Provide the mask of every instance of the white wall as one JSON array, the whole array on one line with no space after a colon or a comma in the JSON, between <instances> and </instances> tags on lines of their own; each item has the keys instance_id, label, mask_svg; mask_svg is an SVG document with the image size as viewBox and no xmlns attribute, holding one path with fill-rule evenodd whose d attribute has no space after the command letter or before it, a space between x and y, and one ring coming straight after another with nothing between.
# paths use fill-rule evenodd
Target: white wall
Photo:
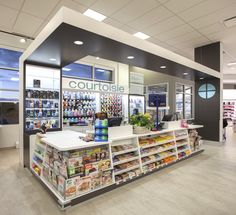
<instances>
[{"instance_id":1,"label":"white wall","mask_svg":"<svg viewBox=\"0 0 236 215\"><path fill-rule=\"evenodd\" d=\"M0 148L4 148L15 147L16 141L19 141L19 125L17 124L15 125L4 125L1 127L0 128Z\"/></svg>"},{"instance_id":2,"label":"white wall","mask_svg":"<svg viewBox=\"0 0 236 215\"><path fill-rule=\"evenodd\" d=\"M236 100L236 89L224 89L223 92L223 100Z\"/></svg>"}]
</instances>

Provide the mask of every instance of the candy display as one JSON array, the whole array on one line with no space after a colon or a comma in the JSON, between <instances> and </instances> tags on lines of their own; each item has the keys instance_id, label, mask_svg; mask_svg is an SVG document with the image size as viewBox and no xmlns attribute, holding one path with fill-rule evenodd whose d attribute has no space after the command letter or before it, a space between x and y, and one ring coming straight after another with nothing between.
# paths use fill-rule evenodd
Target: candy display
<instances>
[{"instance_id":1,"label":"candy display","mask_svg":"<svg viewBox=\"0 0 236 215\"><path fill-rule=\"evenodd\" d=\"M52 128L59 128L59 91L46 90L42 90L39 88L38 90L26 89L25 96L25 116L26 120L25 129L28 131L37 130L35 129L40 129L43 124L47 124L48 128L54 129Z\"/></svg>"},{"instance_id":2,"label":"candy display","mask_svg":"<svg viewBox=\"0 0 236 215\"><path fill-rule=\"evenodd\" d=\"M107 113L108 118L115 117L122 117L123 113L122 112L122 95L114 94L101 94L101 111Z\"/></svg>"},{"instance_id":3,"label":"candy display","mask_svg":"<svg viewBox=\"0 0 236 215\"><path fill-rule=\"evenodd\" d=\"M63 94L63 123L65 124L69 123L71 125L75 125L73 124L80 125L87 125L89 121L93 121L96 110L96 103L95 98L96 100L96 96L94 93L86 92L74 92L64 91Z\"/></svg>"}]
</instances>

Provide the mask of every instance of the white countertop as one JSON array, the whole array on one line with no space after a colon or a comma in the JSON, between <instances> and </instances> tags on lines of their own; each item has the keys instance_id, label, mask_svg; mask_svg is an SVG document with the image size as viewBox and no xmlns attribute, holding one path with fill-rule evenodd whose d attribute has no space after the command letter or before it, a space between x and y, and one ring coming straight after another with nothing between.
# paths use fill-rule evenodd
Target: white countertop
<instances>
[{"instance_id":1,"label":"white countertop","mask_svg":"<svg viewBox=\"0 0 236 215\"><path fill-rule=\"evenodd\" d=\"M56 132L48 132L48 133L43 135L42 142L43 142L55 148L60 151L66 151L73 150L77 149L90 147L104 145L110 143L108 142L96 142L92 141L90 142L86 142L80 139L79 137L81 136L85 136L85 134L78 132L66 130L62 131ZM42 135L40 134L39 134L40 136Z\"/></svg>"},{"instance_id":2,"label":"white countertop","mask_svg":"<svg viewBox=\"0 0 236 215\"><path fill-rule=\"evenodd\" d=\"M116 141L128 139L138 137L143 137L153 135L158 135L162 134L179 130L192 129L196 129L204 127L201 125L189 125L189 127L187 128L178 127L170 129L164 129L160 131L151 131L147 133L142 134L122 135L118 137L112 138L110 138L108 142L95 142L93 141L89 142L85 142L78 137L85 136L85 134L78 132L69 130L65 130L56 132L49 132L46 134L36 134L42 137L43 142L55 148L60 151L66 151L84 148L103 145L111 143L112 141Z\"/></svg>"}]
</instances>

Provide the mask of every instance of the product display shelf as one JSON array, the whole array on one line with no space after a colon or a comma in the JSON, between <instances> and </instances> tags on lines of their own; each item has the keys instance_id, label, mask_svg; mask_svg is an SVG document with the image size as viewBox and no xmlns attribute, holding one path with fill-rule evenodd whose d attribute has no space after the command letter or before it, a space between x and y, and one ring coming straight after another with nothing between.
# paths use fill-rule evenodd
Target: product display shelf
<instances>
[{"instance_id":1,"label":"product display shelf","mask_svg":"<svg viewBox=\"0 0 236 215\"><path fill-rule=\"evenodd\" d=\"M188 144L187 140L186 142L180 143L176 142L176 144L177 148L183 146L188 145Z\"/></svg>"},{"instance_id":2,"label":"product display shelf","mask_svg":"<svg viewBox=\"0 0 236 215\"><path fill-rule=\"evenodd\" d=\"M180 140L188 139L188 135L187 134L185 135L178 136L174 139L177 141Z\"/></svg>"},{"instance_id":3,"label":"product display shelf","mask_svg":"<svg viewBox=\"0 0 236 215\"><path fill-rule=\"evenodd\" d=\"M122 161L113 162L113 166L119 165L125 163L135 160L138 160L139 158L139 156L134 156L136 157L132 157L128 159L120 160Z\"/></svg>"},{"instance_id":4,"label":"product display shelf","mask_svg":"<svg viewBox=\"0 0 236 215\"><path fill-rule=\"evenodd\" d=\"M181 159L185 157L190 155L191 153L190 143L189 138L188 130L186 129L177 131L174 132L175 138L176 147L178 159Z\"/></svg>"},{"instance_id":5,"label":"product display shelf","mask_svg":"<svg viewBox=\"0 0 236 215\"><path fill-rule=\"evenodd\" d=\"M138 151L138 148L134 148L136 147L128 149L115 152L112 152L113 156L119 155L131 152Z\"/></svg>"},{"instance_id":6,"label":"product display shelf","mask_svg":"<svg viewBox=\"0 0 236 215\"><path fill-rule=\"evenodd\" d=\"M142 158L145 157L152 155L161 153L162 152L169 151L167 150L175 149L175 145L173 145L173 146L165 148L161 150L152 151L149 153L143 153L141 156Z\"/></svg>"},{"instance_id":7,"label":"product display shelf","mask_svg":"<svg viewBox=\"0 0 236 215\"><path fill-rule=\"evenodd\" d=\"M73 151L61 152L52 147L51 144L46 144L44 154L42 164L40 171L41 174L37 174L33 167L31 169L41 180L55 195L58 199L61 205L64 205L72 200L96 191L107 187L113 185L115 181L115 178L113 170L113 165L111 157L111 146L107 143L102 145L102 143L92 145L84 143L82 147L77 150L73 149ZM64 173L72 170L67 169L70 162L80 162L79 156L78 158L73 158L73 156L69 162L70 157L70 153L74 154L74 152L78 154L82 153L81 156L87 156L87 153L92 153L93 159L95 159L95 151L99 156L99 160L96 156L96 162L90 163L82 164L85 172L83 176L78 176L78 174L74 174L72 173L71 177L66 178L59 172L56 170L64 167L65 169ZM35 147L41 147L42 143L39 142L46 142L48 143L53 140L50 138L51 134L43 135L38 133L35 143ZM59 159L64 158L64 154L68 156L68 161L66 159L66 166L64 166L63 162L58 164L56 157ZM76 136L77 132L63 132ZM50 152L52 153L52 157L45 156ZM98 169L94 172L90 173L90 169L94 171L94 167ZM58 133L56 136L60 137L61 132L56 132ZM76 186L74 187L70 187L68 188L71 184ZM67 195L74 191L73 195ZM58 182L63 178L62 183ZM32 157L32 163L34 163L34 159ZM80 191L77 186L81 186ZM85 157L80 157L85 160ZM79 142L76 143L80 146ZM77 188L79 191L77 194ZM49 139L45 141L48 137ZM101 158L104 157L104 160ZM85 168L89 167L89 169Z\"/></svg>"},{"instance_id":8,"label":"product display shelf","mask_svg":"<svg viewBox=\"0 0 236 215\"><path fill-rule=\"evenodd\" d=\"M140 146L140 148L144 149L147 148L151 147L158 146L168 143L175 141L173 140L175 139L171 139L169 140L163 141L159 141L153 144L149 144Z\"/></svg>"},{"instance_id":9,"label":"product display shelf","mask_svg":"<svg viewBox=\"0 0 236 215\"><path fill-rule=\"evenodd\" d=\"M176 162L177 159L174 159L176 160L166 163L160 164L157 166L151 169L147 169L143 170L144 175L145 174L155 171L153 170L157 170L172 164Z\"/></svg>"},{"instance_id":10,"label":"product display shelf","mask_svg":"<svg viewBox=\"0 0 236 215\"><path fill-rule=\"evenodd\" d=\"M142 163L142 166L144 166L151 163L155 163L156 162L164 159L172 156L176 155L176 152L172 152L174 153L170 153L164 156L159 157L155 159L147 161Z\"/></svg>"},{"instance_id":11,"label":"product display shelf","mask_svg":"<svg viewBox=\"0 0 236 215\"><path fill-rule=\"evenodd\" d=\"M114 174L116 175L114 176L119 175L123 173L128 172L132 170L140 168L140 165L138 164L133 166L132 166L128 168L124 169L121 170L116 172L116 170Z\"/></svg>"}]
</instances>

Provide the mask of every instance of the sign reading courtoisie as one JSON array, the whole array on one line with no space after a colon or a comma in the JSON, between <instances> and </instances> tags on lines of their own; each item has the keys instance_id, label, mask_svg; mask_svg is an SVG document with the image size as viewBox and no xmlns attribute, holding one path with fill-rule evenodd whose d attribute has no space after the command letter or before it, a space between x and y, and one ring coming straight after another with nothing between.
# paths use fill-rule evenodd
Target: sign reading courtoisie
<instances>
[{"instance_id":1,"label":"sign reading courtoisie","mask_svg":"<svg viewBox=\"0 0 236 215\"><path fill-rule=\"evenodd\" d=\"M66 89L73 89L89 91L95 91L109 93L125 93L125 87L120 85L112 84L108 83L96 82L80 80L68 79L64 79L63 82L63 88Z\"/></svg>"}]
</instances>

